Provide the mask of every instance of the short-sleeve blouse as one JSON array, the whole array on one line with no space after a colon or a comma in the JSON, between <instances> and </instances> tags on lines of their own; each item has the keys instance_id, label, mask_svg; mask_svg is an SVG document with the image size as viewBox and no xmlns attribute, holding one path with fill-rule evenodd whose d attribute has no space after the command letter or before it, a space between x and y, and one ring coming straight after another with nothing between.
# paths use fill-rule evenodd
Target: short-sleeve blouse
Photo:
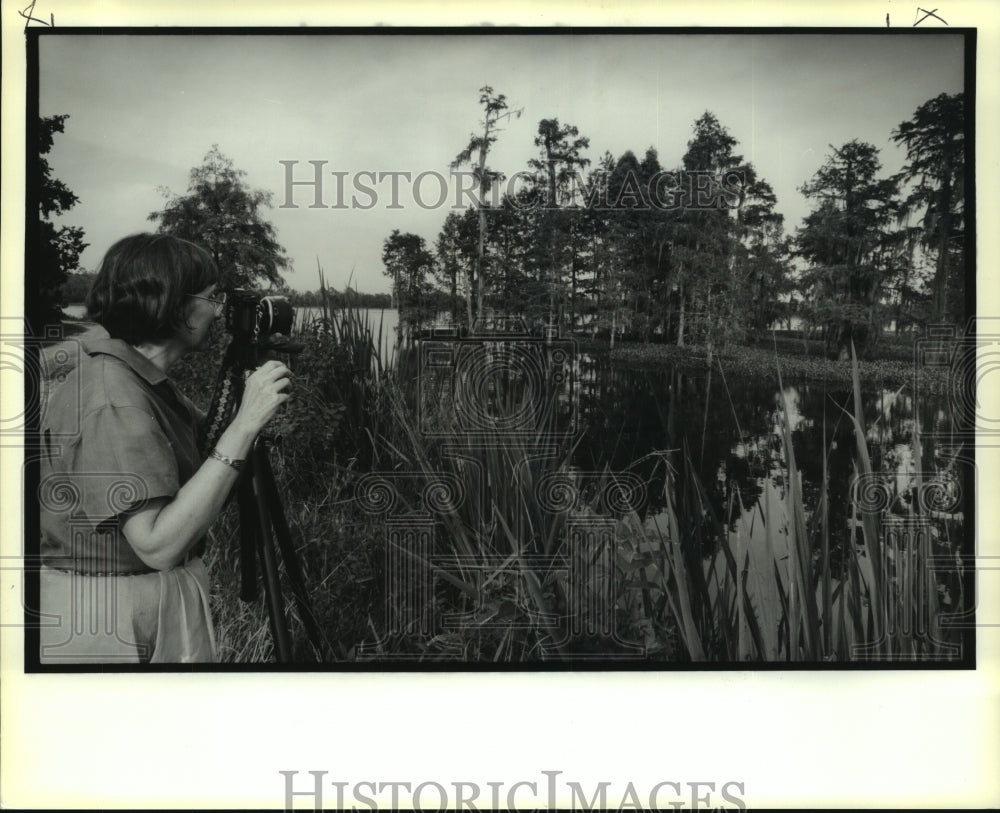
<instances>
[{"instance_id":1,"label":"short-sleeve blouse","mask_svg":"<svg viewBox=\"0 0 1000 813\"><path fill-rule=\"evenodd\" d=\"M151 572L125 539L120 527L120 514L154 498L172 498L203 462L196 443L200 412L154 364L123 340L106 338L82 343L81 362L52 393L42 416L43 456L40 467L41 554L43 563L54 568L89 574L133 574Z\"/></svg>"}]
</instances>

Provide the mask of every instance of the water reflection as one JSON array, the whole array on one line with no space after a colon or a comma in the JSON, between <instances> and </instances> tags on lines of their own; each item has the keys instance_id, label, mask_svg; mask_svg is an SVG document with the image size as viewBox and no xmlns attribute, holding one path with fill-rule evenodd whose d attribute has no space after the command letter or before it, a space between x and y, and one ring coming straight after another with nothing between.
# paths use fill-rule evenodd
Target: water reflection
<instances>
[{"instance_id":1,"label":"water reflection","mask_svg":"<svg viewBox=\"0 0 1000 813\"><path fill-rule=\"evenodd\" d=\"M845 540L853 521L849 489L855 473L855 439L851 416L854 410L851 385L809 380L767 380L676 368L630 369L613 363L605 354L581 354L577 360L573 399L583 432L572 462L583 469L634 470L648 482L647 514L654 515L665 507L663 458L658 452L665 452L675 467L689 464L700 480L715 515L735 531L738 523L752 523L785 495L787 468L782 441L782 414L788 418L807 515L817 507L823 482L824 446L826 450L830 495L829 523L833 539ZM945 470L949 465L928 430L939 436L951 429L943 402L921 398L918 405L907 389L889 390L878 386L862 390L862 410L873 471L885 474L898 500L907 501L919 464L913 444L915 419L921 423L919 454L925 470Z\"/></svg>"}]
</instances>

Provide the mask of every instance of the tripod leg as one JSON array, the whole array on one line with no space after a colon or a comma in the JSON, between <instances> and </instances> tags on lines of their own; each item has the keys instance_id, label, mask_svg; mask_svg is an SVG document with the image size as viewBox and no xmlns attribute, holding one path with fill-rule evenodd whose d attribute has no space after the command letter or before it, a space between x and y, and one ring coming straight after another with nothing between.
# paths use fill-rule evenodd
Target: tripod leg
<instances>
[{"instance_id":1,"label":"tripod leg","mask_svg":"<svg viewBox=\"0 0 1000 813\"><path fill-rule=\"evenodd\" d=\"M239 525L241 531L240 558L241 589L240 598L246 602L254 601L258 595L256 558L259 545L256 511L254 505L254 494L252 480L245 476L239 481L238 488Z\"/></svg>"},{"instance_id":2,"label":"tripod leg","mask_svg":"<svg viewBox=\"0 0 1000 813\"><path fill-rule=\"evenodd\" d=\"M297 609L302 620L311 643L322 661L323 648L321 644L323 637L310 605L300 564L293 545L291 532L285 517L273 472L266 454L262 450L259 454L260 470L260 478L263 494L269 505L276 539L290 582Z\"/></svg>"},{"instance_id":3,"label":"tripod leg","mask_svg":"<svg viewBox=\"0 0 1000 813\"><path fill-rule=\"evenodd\" d=\"M265 596L268 607L269 618L278 661L282 663L292 662L291 640L285 615L273 539L271 532L272 526L266 491L263 487L263 458L259 449L255 447L251 452L252 478L254 497L257 505L259 522L258 546L264 578Z\"/></svg>"}]
</instances>

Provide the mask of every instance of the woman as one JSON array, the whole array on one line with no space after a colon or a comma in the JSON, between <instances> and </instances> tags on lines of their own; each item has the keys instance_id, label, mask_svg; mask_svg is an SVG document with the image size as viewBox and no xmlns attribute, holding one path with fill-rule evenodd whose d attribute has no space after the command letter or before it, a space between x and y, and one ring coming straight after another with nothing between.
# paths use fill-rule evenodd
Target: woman
<instances>
[{"instance_id":1,"label":"woman","mask_svg":"<svg viewBox=\"0 0 1000 813\"><path fill-rule=\"evenodd\" d=\"M88 316L106 329L110 337L82 343L81 363L52 394L42 424L45 452L41 465L40 496L42 537L41 610L41 659L43 663L118 663L215 661L215 644L209 608L207 572L200 557L204 536L224 505L258 433L288 398L289 370L278 361L268 361L249 376L238 413L204 461L197 448L198 410L172 383L166 373L178 359L202 346L225 301L217 291L219 272L209 253L194 244L168 235L138 234L120 240L107 251L87 299Z\"/></svg>"}]
</instances>

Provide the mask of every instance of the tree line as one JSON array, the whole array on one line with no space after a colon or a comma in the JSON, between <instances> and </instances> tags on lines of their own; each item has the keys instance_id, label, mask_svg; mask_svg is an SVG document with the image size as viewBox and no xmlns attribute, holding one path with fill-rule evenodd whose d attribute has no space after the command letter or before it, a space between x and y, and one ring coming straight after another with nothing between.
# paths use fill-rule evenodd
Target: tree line
<instances>
[{"instance_id":1,"label":"tree line","mask_svg":"<svg viewBox=\"0 0 1000 813\"><path fill-rule=\"evenodd\" d=\"M738 143L711 111L699 116L680 162L664 164L655 148L614 156L606 151L592 167L589 139L556 118L540 120L533 143L537 152L522 174L529 182L491 202L490 192L505 178L488 163L506 120L522 114L489 86L479 93L484 117L451 166L471 165L478 187L477 205L447 215L432 246L420 236L395 230L383 241L382 261L403 326L412 335L443 313L469 331L482 316L517 314L531 327L556 326L569 333L706 346L710 352L731 342L754 341L778 321L797 317L809 333L823 338L831 354L842 353L853 342L861 351L874 349L890 323L898 330L964 319L965 243L965 100L963 94L942 94L923 104L888 136L906 149L907 162L898 174L883 175L877 146L856 139L830 149L824 164L799 189L814 206L793 235L787 235L772 187L738 151ZM272 195L247 187L244 174L215 144L192 174L185 194L162 190L166 205L148 216L159 230L195 241L209 248L221 270L223 287L266 287L290 295L297 306L320 305L322 292L290 292L282 274L292 265L265 215ZM68 116L40 119L38 177L41 235L32 270L44 312L55 313L64 302L78 301L85 278L72 273L85 246L83 229L51 222L77 204L77 197L51 173L45 158ZM386 296L333 291L333 303L385 308Z\"/></svg>"},{"instance_id":2,"label":"tree line","mask_svg":"<svg viewBox=\"0 0 1000 813\"><path fill-rule=\"evenodd\" d=\"M480 316L519 314L532 326L554 325L573 333L707 346L708 350L762 336L778 321L796 315L809 333L823 338L830 354L843 353L852 341L860 350L873 350L891 322L897 331L934 322L958 322L964 317L965 237L964 203L965 105L963 94L942 94L926 102L888 136L906 149L907 162L898 174L883 175L877 146L856 139L831 148L821 168L799 188L814 207L792 236L786 233L773 188L738 151L738 142L710 111L698 118L680 162L665 166L655 148L614 156L606 151L591 168L588 138L556 118L540 120L534 142L537 152L523 174L530 182L491 203L488 192L505 177L487 164L504 120L522 111L511 109L504 95L483 87L481 125L451 166L472 165L480 193L474 207L448 214L432 246L420 236L395 230L384 240L382 257L404 325L413 333L445 311L453 322L471 330Z\"/></svg>"}]
</instances>

